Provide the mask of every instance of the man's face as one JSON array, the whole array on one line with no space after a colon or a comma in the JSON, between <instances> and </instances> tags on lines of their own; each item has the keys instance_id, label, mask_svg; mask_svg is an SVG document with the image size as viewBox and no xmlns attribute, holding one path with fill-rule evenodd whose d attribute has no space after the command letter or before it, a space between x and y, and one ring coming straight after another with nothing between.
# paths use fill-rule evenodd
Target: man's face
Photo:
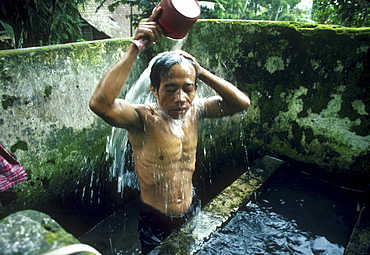
<instances>
[{"instance_id":1,"label":"man's face","mask_svg":"<svg viewBox=\"0 0 370 255\"><path fill-rule=\"evenodd\" d=\"M162 75L160 85L158 91L153 91L158 103L164 112L169 116L174 119L179 119L183 117L188 110L195 96L195 92L197 88L196 81L196 73L195 69L191 64L185 63L176 64L171 67L168 73Z\"/></svg>"}]
</instances>

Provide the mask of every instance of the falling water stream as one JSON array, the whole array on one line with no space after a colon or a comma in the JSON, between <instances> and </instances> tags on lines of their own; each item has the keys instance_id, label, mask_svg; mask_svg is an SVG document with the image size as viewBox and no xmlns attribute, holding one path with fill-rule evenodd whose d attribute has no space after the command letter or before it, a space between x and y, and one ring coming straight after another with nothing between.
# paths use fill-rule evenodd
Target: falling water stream
<instances>
[{"instance_id":1,"label":"falling water stream","mask_svg":"<svg viewBox=\"0 0 370 255\"><path fill-rule=\"evenodd\" d=\"M134 171L130 171L127 167L125 163L128 156L127 153L129 153L128 138L127 132L125 129L113 127L111 135L108 139L106 149L106 153L107 157L111 157L113 160L109 173L109 181L112 181L113 179L117 179L117 192L123 196L124 188L129 187L135 189L139 189L137 178ZM152 60L149 65L144 71L134 85L128 89L125 99L126 100L133 104L145 104L154 102L154 98L151 93L149 87L150 79L149 81L150 70L153 60Z\"/></svg>"}]
</instances>

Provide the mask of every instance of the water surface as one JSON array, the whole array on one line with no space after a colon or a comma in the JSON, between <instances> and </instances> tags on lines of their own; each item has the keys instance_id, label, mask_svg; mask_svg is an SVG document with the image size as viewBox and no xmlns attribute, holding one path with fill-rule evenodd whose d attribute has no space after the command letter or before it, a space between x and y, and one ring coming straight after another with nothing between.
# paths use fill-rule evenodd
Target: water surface
<instances>
[{"instance_id":1,"label":"water surface","mask_svg":"<svg viewBox=\"0 0 370 255\"><path fill-rule=\"evenodd\" d=\"M343 254L358 216L358 206L363 200L363 193L349 190L313 177L296 169L286 166L281 168L266 182L261 191L256 194L255 198L239 211L231 221L220 231L215 234L202 248L197 254L205 255L212 254L310 254Z\"/></svg>"}]
</instances>

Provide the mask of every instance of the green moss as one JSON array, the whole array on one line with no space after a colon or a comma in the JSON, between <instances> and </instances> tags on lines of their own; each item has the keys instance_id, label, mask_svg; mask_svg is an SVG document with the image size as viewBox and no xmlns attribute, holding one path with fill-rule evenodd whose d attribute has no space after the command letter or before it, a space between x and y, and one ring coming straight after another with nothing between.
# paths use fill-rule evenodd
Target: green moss
<instances>
[{"instance_id":1,"label":"green moss","mask_svg":"<svg viewBox=\"0 0 370 255\"><path fill-rule=\"evenodd\" d=\"M53 87L50 85L46 85L44 91L44 97L47 98L51 95Z\"/></svg>"},{"instance_id":2,"label":"green moss","mask_svg":"<svg viewBox=\"0 0 370 255\"><path fill-rule=\"evenodd\" d=\"M11 72L11 70L10 68L6 68L6 59L4 57L0 57L0 66L4 67L0 69L0 80L3 81L10 82L8 83L14 82L14 77Z\"/></svg>"},{"instance_id":3,"label":"green moss","mask_svg":"<svg viewBox=\"0 0 370 255\"><path fill-rule=\"evenodd\" d=\"M2 95L2 101L1 103L4 110L6 110L10 107L13 107L13 105L20 101L20 98L15 96L6 95Z\"/></svg>"},{"instance_id":4,"label":"green moss","mask_svg":"<svg viewBox=\"0 0 370 255\"><path fill-rule=\"evenodd\" d=\"M324 30L325 31L333 31L338 34L370 34L370 27L358 27L360 28L345 27L338 25L316 24L304 22L286 21L277 21L273 22L269 21L256 21L234 20L225 20L205 19L201 19L196 23L230 24L234 25L255 26L265 27L284 28L292 28L303 33L311 34L312 32Z\"/></svg>"},{"instance_id":5,"label":"green moss","mask_svg":"<svg viewBox=\"0 0 370 255\"><path fill-rule=\"evenodd\" d=\"M112 128L101 121L99 124L88 129L76 130L71 128L63 127L54 131L45 138L44 151L40 154L29 148L22 159L22 163L29 175L29 180L14 187L14 191L23 191L18 193L18 198L5 207L0 207L0 215L6 215L21 209L26 202L28 208L37 208L41 205L52 207L51 205L56 206L63 206L54 203L59 203L61 198L69 196L83 189L83 187L90 184L91 180L98 177L107 167L107 163L104 158L105 152L106 138Z\"/></svg>"},{"instance_id":6,"label":"green moss","mask_svg":"<svg viewBox=\"0 0 370 255\"><path fill-rule=\"evenodd\" d=\"M18 141L17 143L12 146L11 147L11 152L14 153L19 149L22 150L27 151L28 149L28 144L26 142L22 141Z\"/></svg>"}]
</instances>

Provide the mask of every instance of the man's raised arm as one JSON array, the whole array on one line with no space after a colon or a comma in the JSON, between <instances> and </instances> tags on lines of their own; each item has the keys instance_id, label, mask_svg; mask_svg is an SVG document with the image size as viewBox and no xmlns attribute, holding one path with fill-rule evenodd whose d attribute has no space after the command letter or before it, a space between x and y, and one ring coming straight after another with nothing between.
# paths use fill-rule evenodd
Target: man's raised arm
<instances>
[{"instance_id":1,"label":"man's raised arm","mask_svg":"<svg viewBox=\"0 0 370 255\"><path fill-rule=\"evenodd\" d=\"M246 109L250 106L250 98L241 91L231 83L215 75L209 71L199 65L195 58L189 54L185 52L180 52L185 57L191 59L195 64L198 74L198 78L214 90L220 96L215 96L208 98L204 101L203 117L208 118L212 118L224 116L233 114L242 111Z\"/></svg>"},{"instance_id":2,"label":"man's raised arm","mask_svg":"<svg viewBox=\"0 0 370 255\"><path fill-rule=\"evenodd\" d=\"M202 68L203 69L198 78L210 87L217 92L218 96L211 97L206 100L204 104L204 118L210 118L219 117L233 114L247 109L250 105L250 99L242 92L236 87L232 84L225 80L213 74L206 69Z\"/></svg>"},{"instance_id":3,"label":"man's raised arm","mask_svg":"<svg viewBox=\"0 0 370 255\"><path fill-rule=\"evenodd\" d=\"M89 104L90 109L103 119L108 123L114 126L126 128L134 127L140 125L140 120L138 115L133 106L128 102L122 99L117 98L137 57L138 54L141 49L148 47L160 37L163 35L158 25L153 21L159 13L161 9L157 9L149 19L145 22L140 23L133 42L123 56L112 68L107 71L100 81L91 98Z\"/></svg>"}]
</instances>

